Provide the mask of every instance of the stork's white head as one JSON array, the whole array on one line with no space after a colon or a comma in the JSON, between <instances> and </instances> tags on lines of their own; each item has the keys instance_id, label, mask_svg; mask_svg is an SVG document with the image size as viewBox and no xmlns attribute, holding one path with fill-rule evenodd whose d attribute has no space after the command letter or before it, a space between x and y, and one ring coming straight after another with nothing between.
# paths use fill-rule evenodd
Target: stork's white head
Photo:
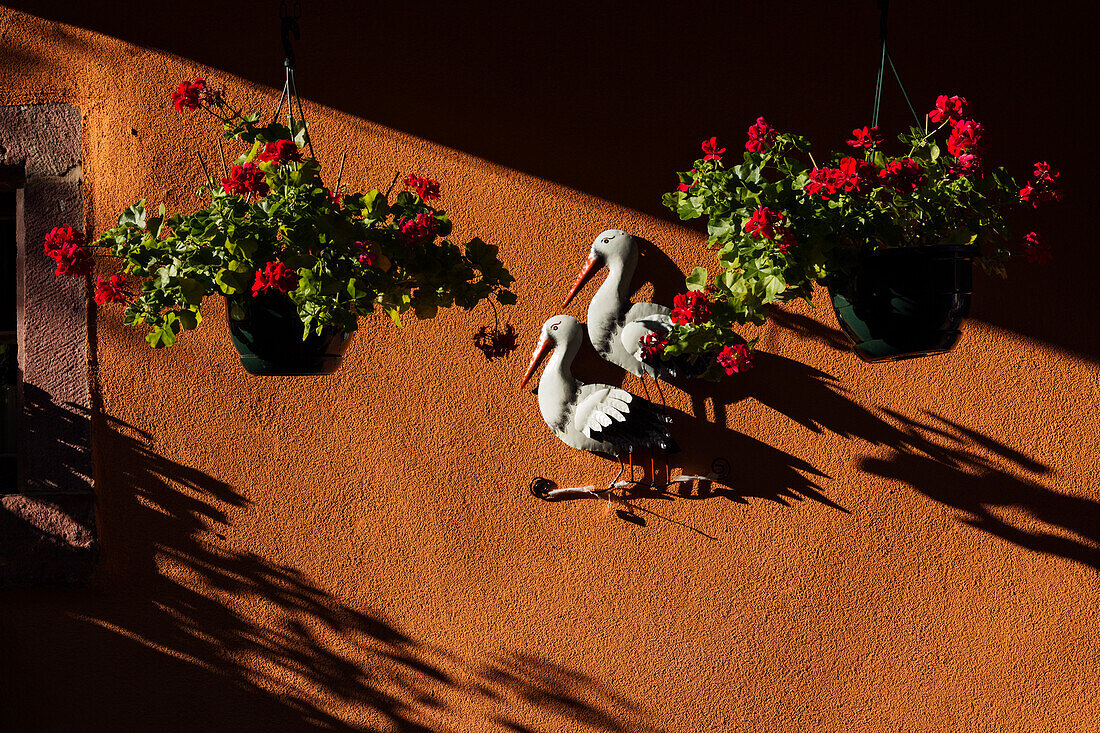
<instances>
[{"instance_id":1,"label":"stork's white head","mask_svg":"<svg viewBox=\"0 0 1100 733\"><path fill-rule=\"evenodd\" d=\"M566 315L558 315L547 320L542 327L539 340L532 355L528 368L521 383L521 388L527 383L541 361L552 349L564 347L573 340L582 337L582 326L576 318Z\"/></svg>"},{"instance_id":2,"label":"stork's white head","mask_svg":"<svg viewBox=\"0 0 1100 733\"><path fill-rule=\"evenodd\" d=\"M621 230L609 229L599 234L592 243L588 257L562 306L567 306L588 280L603 266L611 259L616 259L625 262L637 251L637 245L633 236Z\"/></svg>"},{"instance_id":3,"label":"stork's white head","mask_svg":"<svg viewBox=\"0 0 1100 733\"><path fill-rule=\"evenodd\" d=\"M591 245L589 257L595 257L604 262L613 257L626 255L631 249L636 247L633 237L624 231L616 229L604 230L597 236Z\"/></svg>"}]
</instances>

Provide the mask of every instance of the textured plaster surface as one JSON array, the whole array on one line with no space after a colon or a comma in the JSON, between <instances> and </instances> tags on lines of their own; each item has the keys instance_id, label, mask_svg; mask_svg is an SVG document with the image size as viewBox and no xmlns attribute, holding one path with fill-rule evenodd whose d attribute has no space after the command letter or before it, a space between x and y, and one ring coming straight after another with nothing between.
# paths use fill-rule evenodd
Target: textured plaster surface
<instances>
[{"instance_id":1,"label":"textured plaster surface","mask_svg":"<svg viewBox=\"0 0 1100 733\"><path fill-rule=\"evenodd\" d=\"M542 423L533 394L516 388L541 323L557 310L594 234L614 225L656 243L667 256L643 255L637 299L671 299L683 271L713 262L698 231L669 221L630 186L646 180L654 202L705 135L722 134L731 152L756 114L777 110L832 148L868 100L870 57L824 76L790 50L822 36L821 59L861 16L867 39L877 33L869 2L846 10L750 19L769 38L714 57L730 74L677 80L709 20L579 11L571 20L518 20L507 13L428 24L410 10L373 8L405 33L420 27L432 44L363 37L376 21L341 3L307 7L317 72L303 89L319 155L331 175L347 150L344 178L353 189L387 185L397 170L438 177L457 233L499 244L521 304L504 312L521 336L518 351L488 363L472 345L473 332L493 318L487 308L396 328L368 316L334 376L259 379L245 375L228 340L223 304L212 298L201 328L168 350L152 352L116 309L100 309L94 343L101 405L93 434L103 556L89 589L0 595L0 730L844 731L1083 731L1100 729L1097 621L1100 518L1096 405L1100 389L1091 295L1050 296L1097 264L1079 195L1044 225L1062 249L1051 270L1002 282L979 278L976 310L960 346L947 356L869 367L845 350L822 292L763 327L756 370L715 390L684 383L667 388L685 472L705 472L719 455L734 464L726 485L694 486L613 505L593 500L541 504L526 493L532 475L576 486L610 478L613 466L558 443ZM48 20L0 8L0 105L66 101L82 110L85 225L99 232L139 197L182 211L197 205L195 147L216 160L210 121L176 115L167 95L182 78L224 80L244 108L274 109L279 59L243 28L260 26L241 3L229 2L183 44L164 31L199 7L177 3L171 16L111 25L72 3L36 8ZM919 70L920 100L964 81L1019 170L1049 154L1080 187L1086 172L1056 114L1043 141L1024 138L1020 110L1071 107L1021 81L1055 77L1043 57L1014 67L1011 84L977 62L958 71L899 41L897 59ZM1008 59L1003 40L1076 32L1065 18L1036 19L988 2L992 27L975 21L953 44ZM640 391L638 383L582 352L577 373ZM945 33L940 8L909 17L909 38ZM675 90L705 84L725 89L721 100L679 98ZM443 99L418 122L393 111L424 104L431 88ZM1046 46L1059 64L1074 45L1065 39ZM664 81L647 89L628 83L643 72ZM755 38L724 14L730 38ZM567 311L583 316L590 286ZM616 113L599 117L594 89ZM425 80L412 90L390 78Z\"/></svg>"}]
</instances>

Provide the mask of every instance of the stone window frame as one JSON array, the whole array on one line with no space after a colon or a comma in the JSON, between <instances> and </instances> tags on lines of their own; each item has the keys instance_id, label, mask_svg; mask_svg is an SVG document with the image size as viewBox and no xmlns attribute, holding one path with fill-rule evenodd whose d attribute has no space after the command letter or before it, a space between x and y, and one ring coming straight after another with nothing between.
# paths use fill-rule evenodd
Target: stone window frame
<instances>
[{"instance_id":1,"label":"stone window frame","mask_svg":"<svg viewBox=\"0 0 1100 733\"><path fill-rule=\"evenodd\" d=\"M67 104L0 106L0 168L8 170L9 184L22 189L21 205L17 197L17 342L21 385L20 438L21 478L17 493L0 495L0 587L83 583L90 577L98 556L92 465L91 424L92 411L89 372L89 303L89 278L57 278L40 244L51 227L65 225L84 231L81 155L81 115L79 109Z\"/></svg>"}]
</instances>

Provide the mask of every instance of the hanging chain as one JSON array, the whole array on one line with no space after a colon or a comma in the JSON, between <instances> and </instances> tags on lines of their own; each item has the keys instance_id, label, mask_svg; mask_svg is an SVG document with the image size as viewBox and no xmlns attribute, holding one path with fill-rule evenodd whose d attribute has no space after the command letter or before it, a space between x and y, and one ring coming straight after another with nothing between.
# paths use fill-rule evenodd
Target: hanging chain
<instances>
[{"instance_id":1,"label":"hanging chain","mask_svg":"<svg viewBox=\"0 0 1100 733\"><path fill-rule=\"evenodd\" d=\"M283 101L287 102L287 113L288 127L294 135L295 102L297 106L298 121L304 123L304 117L300 96L297 89L295 76L296 60L291 39L300 40L300 29L297 21L301 16L301 2L295 1L292 12L288 7L287 1L283 0L280 5L280 32L284 50L285 82L272 122L277 122L283 106ZM304 136L312 157L316 158L308 128L305 129Z\"/></svg>"},{"instance_id":2,"label":"hanging chain","mask_svg":"<svg viewBox=\"0 0 1100 733\"><path fill-rule=\"evenodd\" d=\"M887 39L889 0L877 0L878 7L880 12L880 36L882 45L881 52L880 65L877 73L873 112L871 126L878 127L879 119L883 83L887 61L918 127L924 125L911 102L888 50Z\"/></svg>"}]
</instances>

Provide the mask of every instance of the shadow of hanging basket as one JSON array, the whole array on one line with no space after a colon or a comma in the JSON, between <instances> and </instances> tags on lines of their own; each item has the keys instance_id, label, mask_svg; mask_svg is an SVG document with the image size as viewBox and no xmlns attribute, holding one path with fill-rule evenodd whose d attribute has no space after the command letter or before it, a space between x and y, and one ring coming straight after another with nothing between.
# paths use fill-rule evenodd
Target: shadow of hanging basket
<instances>
[{"instance_id":1,"label":"shadow of hanging basket","mask_svg":"<svg viewBox=\"0 0 1100 733\"><path fill-rule=\"evenodd\" d=\"M973 258L980 253L975 246L935 245L929 246L867 250L860 254L857 266L848 277L833 279L828 285L835 314L842 329L853 343L855 352L862 360L874 363L945 353L953 348L961 336L960 326L969 311L972 291Z\"/></svg>"},{"instance_id":2,"label":"shadow of hanging basket","mask_svg":"<svg viewBox=\"0 0 1100 733\"><path fill-rule=\"evenodd\" d=\"M339 367L351 335L340 328L326 328L321 334L311 333L306 339L302 339L303 324L293 303L287 297L265 295L257 297L247 297L230 303L229 329L232 341L241 357L241 363L248 373L260 376L319 375L334 373ZM232 315L234 302L243 312L243 318L234 319Z\"/></svg>"}]
</instances>

